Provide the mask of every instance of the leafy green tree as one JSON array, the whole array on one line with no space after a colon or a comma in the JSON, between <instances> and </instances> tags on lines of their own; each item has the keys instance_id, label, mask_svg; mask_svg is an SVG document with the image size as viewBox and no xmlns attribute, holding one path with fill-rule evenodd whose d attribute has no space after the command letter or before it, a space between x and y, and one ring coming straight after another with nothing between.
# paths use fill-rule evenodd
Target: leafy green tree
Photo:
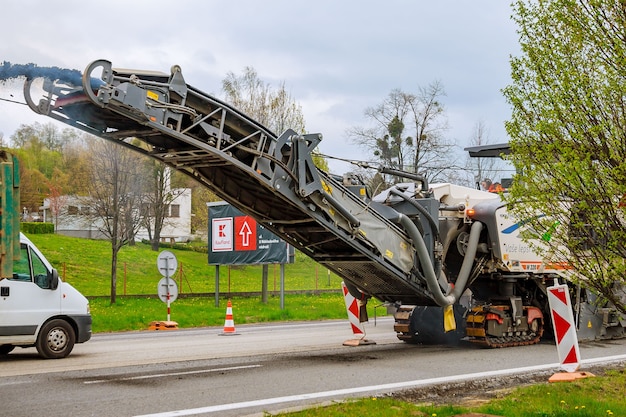
<instances>
[{"instance_id":1,"label":"leafy green tree","mask_svg":"<svg viewBox=\"0 0 626 417\"><path fill-rule=\"evenodd\" d=\"M38 213L40 207L43 203L44 198L48 195L48 188L47 183L48 179L37 169L29 169L26 165L22 165L20 155L16 154L19 162L20 184L20 206L28 213Z\"/></svg>"},{"instance_id":2,"label":"leafy green tree","mask_svg":"<svg viewBox=\"0 0 626 417\"><path fill-rule=\"evenodd\" d=\"M63 186L63 193L82 196L89 194L92 167L90 160L89 149L86 142L94 138L86 133L81 133L78 135L73 136L71 141L63 148L63 164L62 169L67 176L67 181Z\"/></svg>"},{"instance_id":3,"label":"leafy green tree","mask_svg":"<svg viewBox=\"0 0 626 417\"><path fill-rule=\"evenodd\" d=\"M626 229L624 201L626 190L626 8L625 2L605 0L516 0L513 4L513 20L518 24L522 55L511 58L512 84L504 88L504 95L512 107L512 117L506 124L512 147L511 161L518 172L508 198L513 212L534 230L535 243L544 249L547 257L554 262L567 262L594 288L626 313L626 296L615 287L626 283Z\"/></svg>"},{"instance_id":4,"label":"leafy green tree","mask_svg":"<svg viewBox=\"0 0 626 417\"><path fill-rule=\"evenodd\" d=\"M63 187L63 184L57 184L59 173L63 171L64 167L62 151L67 140L65 131L61 132L51 123L45 124L35 123L31 125L21 125L11 136L11 142L15 148L14 153L18 157L22 181L20 186L21 190L21 205L30 213L37 213L45 198L49 193L48 185L53 181L56 186Z\"/></svg>"}]
</instances>

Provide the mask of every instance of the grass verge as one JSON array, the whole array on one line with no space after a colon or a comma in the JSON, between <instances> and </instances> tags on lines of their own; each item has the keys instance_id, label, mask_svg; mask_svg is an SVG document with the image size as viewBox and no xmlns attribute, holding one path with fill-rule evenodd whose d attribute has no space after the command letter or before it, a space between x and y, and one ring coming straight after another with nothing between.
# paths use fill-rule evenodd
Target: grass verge
<instances>
[{"instance_id":1,"label":"grass verge","mask_svg":"<svg viewBox=\"0 0 626 417\"><path fill-rule=\"evenodd\" d=\"M167 306L157 297L157 284L162 277L157 268L157 258L160 251L152 251L149 245L144 243L123 247L119 253L116 288L117 295L115 304L110 303L111 273L111 249L108 241L85 239L49 234L34 234L29 237L59 272L65 281L70 283L90 299L94 333L121 331L146 330L151 322L167 319ZM300 253L296 253L295 263L285 265L285 291L309 291L309 294L286 294L284 301L284 309L280 309L280 297L270 296L267 303L261 303L261 297L232 297L235 324L293 320L298 321L329 319L346 319L347 315L341 291L341 278ZM214 293L216 287L215 266L209 265L207 253L175 248L167 248L176 256L179 269L171 279L177 282L180 296L171 305L170 319L178 323L180 328L224 325L226 299L231 293L244 292L260 292L262 287L262 265L238 266L221 266L219 279L220 305L215 307L215 296L200 296L200 294ZM268 291L277 292L280 288L280 265L268 265ZM377 301L373 300L367 305L370 317L387 314L384 308L379 308L374 311ZM320 290L336 290L330 293L314 293Z\"/></svg>"},{"instance_id":2,"label":"grass verge","mask_svg":"<svg viewBox=\"0 0 626 417\"><path fill-rule=\"evenodd\" d=\"M311 417L315 416L336 417L351 415L390 417L412 416L427 417L449 417L461 415L483 416L524 417L532 416L543 417L599 417L626 416L626 369L611 369L600 375L571 382L549 383L541 383L516 388L497 398L474 406L459 404L437 404L416 403L385 397L373 397L355 401L351 401L289 413L277 414L282 416L297 417Z\"/></svg>"},{"instance_id":3,"label":"grass verge","mask_svg":"<svg viewBox=\"0 0 626 417\"><path fill-rule=\"evenodd\" d=\"M249 298L240 297L231 299L233 307L233 317L235 325L240 324L279 321L302 321L332 319L347 319L345 305L341 293L325 293L321 294L295 294L286 295L284 301L284 309L280 309L280 297L271 295L265 305L259 297ZM167 306L157 296L149 298L140 298L120 297L114 305L106 298L95 298L90 299L94 333L119 331L146 330L152 321L167 320ZM180 328L185 328L224 325L227 300L222 298L216 307L214 297L187 297L178 299L170 305L170 319L178 324ZM386 315L385 308L376 308L375 301L368 304L368 312L371 317Z\"/></svg>"},{"instance_id":4,"label":"grass verge","mask_svg":"<svg viewBox=\"0 0 626 417\"><path fill-rule=\"evenodd\" d=\"M49 234L34 234L28 236L58 271L63 280L71 284L86 296L105 296L111 293L111 246L108 241L78 238ZM157 257L161 251L151 251L149 244L138 243L133 246L125 246L119 251L116 271L117 277L115 285L117 295L156 295L158 282L162 277L157 267ZM179 270L171 277L179 284L179 293L191 294L214 293L216 288L215 266L209 264L207 252L177 249L166 249L176 256ZM341 278L297 251L295 263L285 265L285 290L311 290L334 289L340 292ZM219 288L220 293L261 291L262 265L225 265L220 267ZM268 290L277 292L280 288L280 265L268 265Z\"/></svg>"}]
</instances>

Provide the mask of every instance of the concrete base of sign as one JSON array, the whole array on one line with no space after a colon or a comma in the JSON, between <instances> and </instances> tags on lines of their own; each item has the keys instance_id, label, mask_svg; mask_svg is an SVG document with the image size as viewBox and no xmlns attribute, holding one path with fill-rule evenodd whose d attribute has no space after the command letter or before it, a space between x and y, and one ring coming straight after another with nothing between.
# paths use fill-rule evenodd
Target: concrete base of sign
<instances>
[{"instance_id":1,"label":"concrete base of sign","mask_svg":"<svg viewBox=\"0 0 626 417\"><path fill-rule=\"evenodd\" d=\"M367 345L372 345L377 343L363 338L361 339L351 339L344 342L343 343L344 346L349 346L353 347Z\"/></svg>"},{"instance_id":2,"label":"concrete base of sign","mask_svg":"<svg viewBox=\"0 0 626 417\"><path fill-rule=\"evenodd\" d=\"M552 383L553 382L570 382L575 380L582 379L589 377L594 377L595 375L589 372L562 372L554 374L550 377L548 381Z\"/></svg>"},{"instance_id":3,"label":"concrete base of sign","mask_svg":"<svg viewBox=\"0 0 626 417\"><path fill-rule=\"evenodd\" d=\"M178 328L178 323L173 321L152 321L149 326L149 330L177 330Z\"/></svg>"}]
</instances>

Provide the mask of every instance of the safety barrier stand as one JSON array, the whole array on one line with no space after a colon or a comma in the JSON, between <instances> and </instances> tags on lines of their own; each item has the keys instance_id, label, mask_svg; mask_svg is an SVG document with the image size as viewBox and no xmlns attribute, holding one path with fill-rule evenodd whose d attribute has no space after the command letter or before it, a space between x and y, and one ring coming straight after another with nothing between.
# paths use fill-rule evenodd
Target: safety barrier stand
<instances>
[{"instance_id":1,"label":"safety barrier stand","mask_svg":"<svg viewBox=\"0 0 626 417\"><path fill-rule=\"evenodd\" d=\"M149 330L177 330L178 328L178 323L174 321L152 321L149 326Z\"/></svg>"},{"instance_id":2,"label":"safety barrier stand","mask_svg":"<svg viewBox=\"0 0 626 417\"><path fill-rule=\"evenodd\" d=\"M549 382L556 382L571 381L588 377L594 377L592 373L579 371L580 365L580 353L569 293L569 287L565 284L560 284L555 280L554 285L547 288L548 292L548 300L550 308L554 332L561 369L565 371L557 373L549 378Z\"/></svg>"},{"instance_id":3,"label":"safety barrier stand","mask_svg":"<svg viewBox=\"0 0 626 417\"><path fill-rule=\"evenodd\" d=\"M358 346L375 344L375 342L367 339L365 339L365 331L360 320L360 308L358 300L350 294L344 282L342 280L342 290L349 320L355 339L351 339L343 342L343 346L351 346L355 347Z\"/></svg>"}]
</instances>

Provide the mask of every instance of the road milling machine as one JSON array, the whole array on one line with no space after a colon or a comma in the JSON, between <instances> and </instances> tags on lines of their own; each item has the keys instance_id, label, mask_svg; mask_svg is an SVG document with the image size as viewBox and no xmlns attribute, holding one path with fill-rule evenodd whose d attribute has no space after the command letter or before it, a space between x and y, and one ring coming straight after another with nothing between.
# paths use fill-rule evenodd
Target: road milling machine
<instances>
[{"instance_id":1,"label":"road milling machine","mask_svg":"<svg viewBox=\"0 0 626 417\"><path fill-rule=\"evenodd\" d=\"M469 340L491 348L535 344L550 327L546 287L557 281L565 282L566 272L543 262L519 236L521 224L509 216L498 194L446 183L430 184L423 176L388 170L384 172L401 176L401 182L373 197L356 175L332 175L317 168L311 155L322 139L321 134L303 134L289 129L278 136L232 106L189 85L177 65L167 73L113 68L110 61L98 60L88 65L79 80L43 77L27 79L24 85L25 100L33 111L149 156L191 177L320 264L342 277L350 292L363 304L373 297L393 309L398 339L412 343ZM626 321L610 306L598 304L592 292L571 286L581 339L623 337Z\"/></svg>"}]
</instances>

